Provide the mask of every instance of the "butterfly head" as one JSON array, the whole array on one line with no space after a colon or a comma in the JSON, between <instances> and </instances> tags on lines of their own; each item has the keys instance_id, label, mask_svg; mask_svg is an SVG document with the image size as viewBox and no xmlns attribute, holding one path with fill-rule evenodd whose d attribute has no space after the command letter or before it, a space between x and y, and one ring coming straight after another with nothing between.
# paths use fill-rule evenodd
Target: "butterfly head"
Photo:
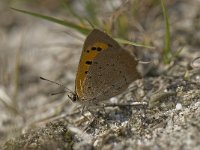
<instances>
[{"instance_id":1,"label":"butterfly head","mask_svg":"<svg viewBox=\"0 0 200 150\"><path fill-rule=\"evenodd\" d=\"M68 96L72 102L77 102L79 99L78 95L74 92L70 92L68 95Z\"/></svg>"}]
</instances>

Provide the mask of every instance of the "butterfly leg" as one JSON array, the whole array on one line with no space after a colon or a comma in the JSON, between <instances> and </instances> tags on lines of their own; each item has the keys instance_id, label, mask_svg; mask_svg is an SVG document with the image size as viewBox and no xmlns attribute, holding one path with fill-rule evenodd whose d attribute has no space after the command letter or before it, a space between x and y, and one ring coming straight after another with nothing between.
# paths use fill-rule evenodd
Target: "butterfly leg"
<instances>
[{"instance_id":1,"label":"butterfly leg","mask_svg":"<svg viewBox=\"0 0 200 150\"><path fill-rule=\"evenodd\" d=\"M81 110L81 115L85 117L86 119L87 117L87 120L91 121L92 120L96 118L98 118L98 114L96 114L96 108L95 110L95 111L94 111L88 107L89 106L84 105ZM87 111L91 114L92 118L93 119L88 118L89 117L84 114L85 111Z\"/></svg>"},{"instance_id":2,"label":"butterfly leg","mask_svg":"<svg viewBox=\"0 0 200 150\"><path fill-rule=\"evenodd\" d=\"M89 119L84 113L86 109L88 111L87 107L85 105L81 108L80 112L81 110L81 115L87 119L89 121L92 119Z\"/></svg>"}]
</instances>

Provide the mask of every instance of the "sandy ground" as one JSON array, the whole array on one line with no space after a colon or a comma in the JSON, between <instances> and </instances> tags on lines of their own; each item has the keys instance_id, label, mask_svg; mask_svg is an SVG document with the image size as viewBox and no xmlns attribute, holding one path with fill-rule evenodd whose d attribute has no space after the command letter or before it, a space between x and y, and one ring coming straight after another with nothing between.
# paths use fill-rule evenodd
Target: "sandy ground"
<instances>
[{"instance_id":1,"label":"sandy ground","mask_svg":"<svg viewBox=\"0 0 200 150\"><path fill-rule=\"evenodd\" d=\"M191 62L200 55L199 49L200 45L200 18L199 14L200 0L178 0L168 3L168 11L170 20L171 34L172 39L171 43L173 52L182 48L181 53L168 65L162 64L162 53L164 34L164 23L161 10L160 5L151 6L138 4L138 13L133 22L130 22L131 29L127 37L136 41L144 41L149 45L153 45L155 49L149 49L137 47L134 51L140 60L153 62L149 64L139 64L139 68L143 75L143 79L135 82L131 84L129 89L119 96L112 98L108 102L126 103L139 102L146 102L149 106L137 107L114 107L102 109L96 107L96 114L97 118L94 119L89 112L85 112L85 117L78 112L76 108L80 104L75 104L70 101L66 94L60 94L52 97L48 94L62 90L62 88L50 83L39 80L40 75L66 85L69 89L74 90L74 84L75 76L83 44L85 37L71 29L42 20L12 11L9 7L8 2L0 1L0 44L0 143L2 149L96 149L170 149L174 150L181 149L200 149L200 63L197 59L191 67ZM28 9L43 13L48 14L62 18L67 18L64 11L57 11L61 6L50 3L44 10L45 3L24 6ZM77 12L81 14L84 12L80 7L79 3L74 2L69 4L78 10ZM132 46L123 45L126 49L133 50ZM72 112L77 112L71 116ZM106 10L111 8L105 7Z\"/></svg>"}]
</instances>

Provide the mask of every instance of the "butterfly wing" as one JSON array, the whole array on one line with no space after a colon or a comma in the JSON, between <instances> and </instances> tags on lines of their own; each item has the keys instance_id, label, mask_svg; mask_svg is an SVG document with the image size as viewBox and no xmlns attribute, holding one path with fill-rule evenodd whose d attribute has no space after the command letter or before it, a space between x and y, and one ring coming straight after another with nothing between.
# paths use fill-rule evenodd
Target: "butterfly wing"
<instances>
[{"instance_id":1,"label":"butterfly wing","mask_svg":"<svg viewBox=\"0 0 200 150\"><path fill-rule=\"evenodd\" d=\"M104 50L105 50L108 48L108 44L106 43L109 43L117 44L114 40L114 43L113 42L113 40L111 38L101 31L97 29L94 29L88 36L85 41L80 59L80 60L76 76L75 87L75 91L80 100L81 99L84 97L85 97L85 93L83 90L84 85L83 83L88 73L88 71L92 64L93 59L96 58L97 55Z\"/></svg>"},{"instance_id":2,"label":"butterfly wing","mask_svg":"<svg viewBox=\"0 0 200 150\"><path fill-rule=\"evenodd\" d=\"M119 44L107 35L101 31L97 30L94 34L89 35L86 41L84 46L84 50L89 50L90 53L83 51L81 58L84 58L85 64L81 60L82 68L82 72L85 71L83 74L85 75L81 82L81 86L80 90L82 95L82 100L92 100L96 99L98 101L105 100L119 94L127 88L129 84L140 77L140 75L137 71L136 67L138 63L133 56L128 53L128 52L121 48ZM87 42L88 38L91 43Z\"/></svg>"}]
</instances>

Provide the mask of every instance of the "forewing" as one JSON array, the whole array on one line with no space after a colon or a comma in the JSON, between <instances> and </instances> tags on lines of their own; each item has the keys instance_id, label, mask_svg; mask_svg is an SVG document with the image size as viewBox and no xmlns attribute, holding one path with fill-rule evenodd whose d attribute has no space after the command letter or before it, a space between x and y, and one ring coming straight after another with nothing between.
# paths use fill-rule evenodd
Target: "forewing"
<instances>
[{"instance_id":1,"label":"forewing","mask_svg":"<svg viewBox=\"0 0 200 150\"><path fill-rule=\"evenodd\" d=\"M80 99L84 97L85 95L85 91L83 91L84 86L83 83L85 80L88 73L89 68L92 66L92 63L97 56L98 55L101 53L105 53L103 52L107 50L110 46L114 46L113 47L117 45L118 47L118 43L108 36L108 35L101 31L97 29L94 29L88 36L85 41L80 59L80 60L77 72L75 84L76 85L75 89L76 93Z\"/></svg>"}]
</instances>

